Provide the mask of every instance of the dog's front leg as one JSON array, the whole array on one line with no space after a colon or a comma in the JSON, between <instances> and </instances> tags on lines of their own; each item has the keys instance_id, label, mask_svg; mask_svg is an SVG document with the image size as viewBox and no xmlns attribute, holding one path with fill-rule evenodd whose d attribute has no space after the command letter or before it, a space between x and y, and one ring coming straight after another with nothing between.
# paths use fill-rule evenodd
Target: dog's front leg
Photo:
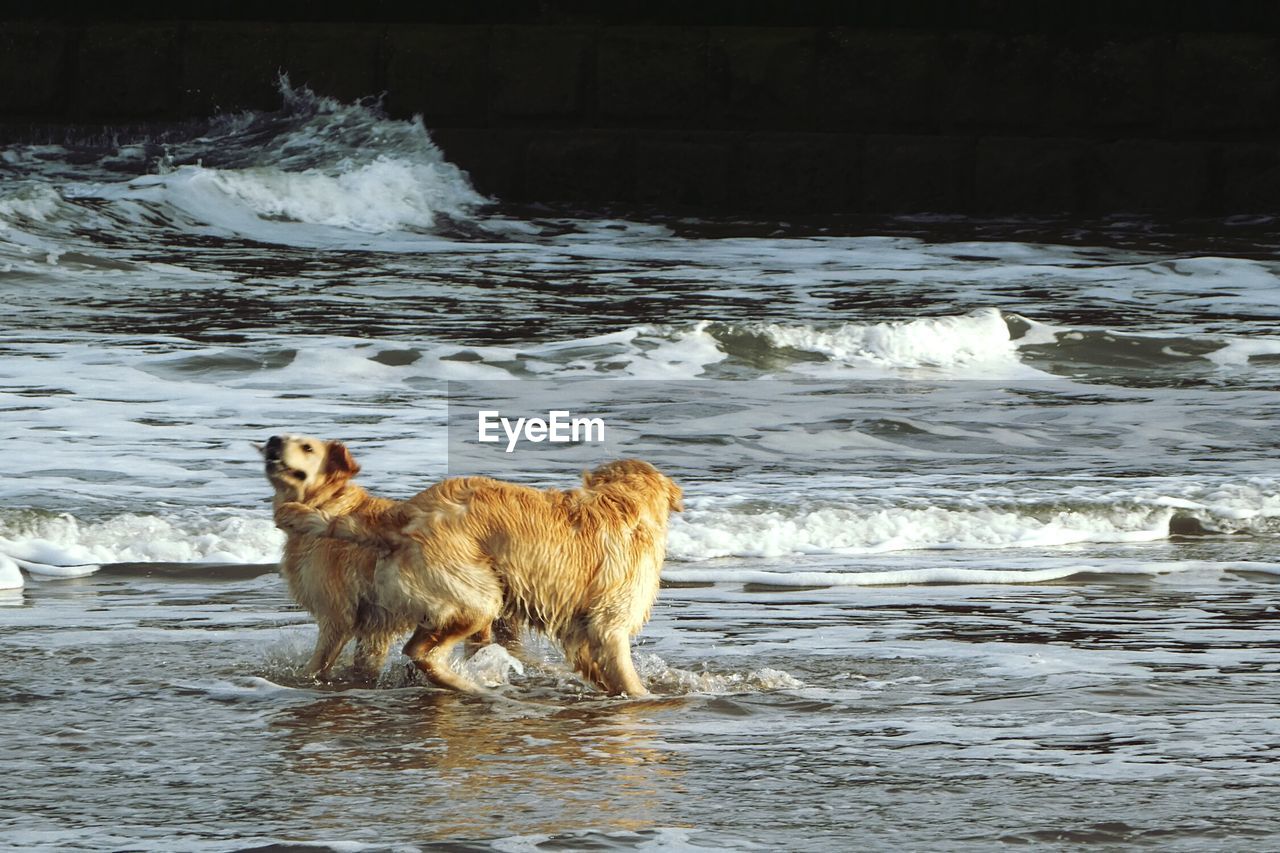
<instances>
[{"instance_id":1,"label":"dog's front leg","mask_svg":"<svg viewBox=\"0 0 1280 853\"><path fill-rule=\"evenodd\" d=\"M614 629L592 638L591 646L593 655L602 672L604 686L611 695L625 695L630 698L643 698L651 695L643 683L635 669L631 652L629 636L625 630Z\"/></svg>"},{"instance_id":2,"label":"dog's front leg","mask_svg":"<svg viewBox=\"0 0 1280 853\"><path fill-rule=\"evenodd\" d=\"M363 679L372 683L376 683L384 665L391 644L394 639L394 635L390 633L376 632L358 638L356 647L354 664L357 674Z\"/></svg>"},{"instance_id":3,"label":"dog's front leg","mask_svg":"<svg viewBox=\"0 0 1280 853\"><path fill-rule=\"evenodd\" d=\"M324 677L332 667L341 651L351 637L351 633L329 625L320 625L320 632L315 649L311 658L308 662L303 673L306 678L316 679Z\"/></svg>"}]
</instances>

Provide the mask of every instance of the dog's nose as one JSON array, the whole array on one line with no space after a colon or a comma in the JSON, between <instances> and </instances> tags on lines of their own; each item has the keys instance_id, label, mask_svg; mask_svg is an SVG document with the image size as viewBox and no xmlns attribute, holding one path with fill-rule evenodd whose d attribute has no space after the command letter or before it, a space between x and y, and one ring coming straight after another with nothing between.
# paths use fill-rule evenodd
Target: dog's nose
<instances>
[{"instance_id":1,"label":"dog's nose","mask_svg":"<svg viewBox=\"0 0 1280 853\"><path fill-rule=\"evenodd\" d=\"M281 453L283 442L281 436L271 436L267 441L265 446L266 452L267 459L278 459Z\"/></svg>"}]
</instances>

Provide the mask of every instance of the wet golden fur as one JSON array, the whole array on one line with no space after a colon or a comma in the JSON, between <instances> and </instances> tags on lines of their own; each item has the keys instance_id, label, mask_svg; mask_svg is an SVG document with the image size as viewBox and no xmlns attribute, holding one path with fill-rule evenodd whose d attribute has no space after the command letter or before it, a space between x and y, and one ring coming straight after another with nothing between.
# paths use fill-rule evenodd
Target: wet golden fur
<instances>
[{"instance_id":1,"label":"wet golden fur","mask_svg":"<svg viewBox=\"0 0 1280 853\"><path fill-rule=\"evenodd\" d=\"M568 491L541 490L480 477L448 479L403 502L324 500L281 501L276 507L276 522L292 536L353 544L384 552L375 569L373 596L378 607L417 626L404 652L436 684L475 693L479 688L449 667L448 656L455 643L501 619L542 631L560 643L571 666L610 694L646 695L631 659L630 640L646 622L659 587L669 513L681 509L681 489L646 462L624 459L584 473L582 487ZM348 482L352 473L340 465L324 469L319 488L335 494L356 487Z\"/></svg>"}]
</instances>

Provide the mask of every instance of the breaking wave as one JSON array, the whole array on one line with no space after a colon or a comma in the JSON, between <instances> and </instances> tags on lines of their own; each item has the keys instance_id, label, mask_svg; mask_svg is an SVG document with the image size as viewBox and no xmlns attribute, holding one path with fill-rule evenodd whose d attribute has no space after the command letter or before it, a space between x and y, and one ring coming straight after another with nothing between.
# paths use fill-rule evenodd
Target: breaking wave
<instances>
[{"instance_id":1,"label":"breaking wave","mask_svg":"<svg viewBox=\"0 0 1280 853\"><path fill-rule=\"evenodd\" d=\"M920 550L1041 550L1073 545L1150 542L1180 535L1280 536L1280 490L1265 484L1227 484L1193 496L1125 495L1068 505L1049 503L972 503L943 506L907 503L873 506L834 504L822 507L770 502L749 508L732 499L702 498L673 520L668 537L668 560L681 565L722 558L773 560L804 555L860 556ZM0 553L36 575L77 575L109 563L132 562L261 564L276 562L284 541L265 508L259 511L225 509L213 515L187 513L171 516L126 514L88 522L67 514L55 515L18 512L0 520ZM688 578L690 569L679 567L677 577ZM937 578L921 576L920 582L937 582Z\"/></svg>"},{"instance_id":2,"label":"breaking wave","mask_svg":"<svg viewBox=\"0 0 1280 853\"><path fill-rule=\"evenodd\" d=\"M346 104L292 86L281 78L282 109L274 112L251 112L215 117L199 135L73 151L74 146L31 146L5 150L3 162L30 182L16 193L0 197L0 234L16 239L29 230L60 232L68 246L85 233L126 235L162 231L233 236L268 243L326 246L343 245L343 234L423 233L472 218L476 210L490 201L474 189L466 173L444 157L419 118L392 121L372 101ZM84 175L100 179L68 183L48 170L65 159L81 160Z\"/></svg>"}]
</instances>

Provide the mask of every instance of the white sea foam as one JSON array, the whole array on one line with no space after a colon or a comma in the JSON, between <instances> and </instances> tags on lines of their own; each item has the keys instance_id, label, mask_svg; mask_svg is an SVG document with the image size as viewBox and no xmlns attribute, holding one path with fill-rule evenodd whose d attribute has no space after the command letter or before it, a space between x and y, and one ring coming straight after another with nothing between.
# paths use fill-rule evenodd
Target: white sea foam
<instances>
[{"instance_id":1,"label":"white sea foam","mask_svg":"<svg viewBox=\"0 0 1280 853\"><path fill-rule=\"evenodd\" d=\"M264 563L277 561L283 544L284 535L275 529L266 511L257 517L230 514L211 519L196 516L170 517L129 513L86 523L69 514L13 522L0 520L0 552L23 562L30 572L54 576L71 576L95 571L101 563L130 562L159 562Z\"/></svg>"},{"instance_id":2,"label":"white sea foam","mask_svg":"<svg viewBox=\"0 0 1280 853\"><path fill-rule=\"evenodd\" d=\"M694 840L696 832L684 827L658 827L646 828L642 833L622 830L614 831L583 830L543 834L521 835L497 838L485 845L500 853L542 853L547 850L558 849L606 850L665 850L683 853L718 853L726 848L719 842L699 843ZM736 838L734 846L740 849L754 849Z\"/></svg>"},{"instance_id":3,"label":"white sea foam","mask_svg":"<svg viewBox=\"0 0 1280 853\"><path fill-rule=\"evenodd\" d=\"M138 180L131 185L146 198L157 197L199 222L242 235L272 238L288 237L289 231L269 224L287 222L323 226L372 233L433 228L441 215L464 218L487 200L474 191L463 172L441 158L433 162L415 163L384 155L366 164L345 164L335 169L311 169L292 173L273 166L239 169L216 169L185 165L171 173Z\"/></svg>"},{"instance_id":4,"label":"white sea foam","mask_svg":"<svg viewBox=\"0 0 1280 853\"><path fill-rule=\"evenodd\" d=\"M774 350L773 360L780 372L841 378L880 378L919 373L953 379L1054 379L1058 377L1022 363L1017 349L1026 341L1014 342L1002 313L995 309L981 309L965 314L866 324L847 323L833 328L811 323L725 324L701 321L688 325L671 324L638 326L598 339L538 345L525 353L539 373L563 375L609 375L648 379L686 379L710 375L708 367L758 355L739 350L738 337L744 334ZM579 357L566 363L556 358L559 351L599 347L592 355ZM789 350L822 356L821 362L786 357Z\"/></svg>"},{"instance_id":5,"label":"white sea foam","mask_svg":"<svg viewBox=\"0 0 1280 853\"><path fill-rule=\"evenodd\" d=\"M280 80L284 109L275 113L245 113L218 117L206 136L170 142L154 173L122 181L117 178L122 163L130 171L140 167L141 151L126 147L102 162L115 165L96 180L64 182L62 194L46 186L33 195L0 198L0 232L5 220L17 216L41 220L67 213L69 226L83 228L91 207L58 210L61 197L109 202L110 218L93 229L153 234L157 227L171 231L243 237L266 243L323 247L366 247L378 244L377 235L399 234L408 238L439 228L442 218L465 221L490 200L475 191L466 173L447 160L418 118L392 121L368 103L343 104ZM16 150L10 156L35 175L54 152L41 152ZM402 239L400 248L422 247L430 239Z\"/></svg>"},{"instance_id":6,"label":"white sea foam","mask_svg":"<svg viewBox=\"0 0 1280 853\"><path fill-rule=\"evenodd\" d=\"M1146 542L1167 537L1173 509L1161 507L1106 508L1098 511L1048 511L1039 518L1027 512L986 508L965 509L900 507L872 509L833 507L798 513L787 508L755 513L726 510L692 510L673 522L669 534L669 558L686 563L727 556L771 558L818 553L867 554L920 549L981 549L1031 547L1038 548L1084 543Z\"/></svg>"},{"instance_id":7,"label":"white sea foam","mask_svg":"<svg viewBox=\"0 0 1280 853\"><path fill-rule=\"evenodd\" d=\"M769 560L802 556L856 556L932 550L964 551L1050 549L1068 545L1152 542L1170 537L1170 522L1175 512L1187 513L1208 530L1223 533L1270 533L1280 512L1280 497L1241 487L1215 489L1213 504L1179 498L1152 498L1145 502L1067 510L1007 507L837 506L810 508L783 505L757 511L715 507L721 502L704 500L673 519L668 536L668 558L675 566L726 557ZM274 526L267 511L225 510L210 517L185 511L167 516L128 513L92 521L81 521L70 515L0 522L0 551L32 572L49 576L70 576L94 571L102 563L141 562L266 564L277 561L285 538Z\"/></svg>"},{"instance_id":8,"label":"white sea foam","mask_svg":"<svg viewBox=\"0 0 1280 853\"><path fill-rule=\"evenodd\" d=\"M983 307L967 314L865 324L848 323L830 329L806 324L766 324L757 328L772 346L819 354L825 357L824 366L798 365L792 369L836 376L851 367L871 367L889 370L927 370L943 373L953 378L993 379L998 378L1025 378L1052 379L1052 375L1021 363L1007 323L999 310Z\"/></svg>"},{"instance_id":9,"label":"white sea foam","mask_svg":"<svg viewBox=\"0 0 1280 853\"><path fill-rule=\"evenodd\" d=\"M494 687L508 683L512 673L523 676L525 669L523 663L512 655L500 644L490 644L478 650L464 661L460 668L462 672L476 682L488 687Z\"/></svg>"},{"instance_id":10,"label":"white sea foam","mask_svg":"<svg viewBox=\"0 0 1280 853\"><path fill-rule=\"evenodd\" d=\"M183 340L121 340L106 350L99 342L68 342L59 347L35 346L13 358L14 375L35 378L42 372L66 382L93 380L95 388L113 387L112 397L140 399L175 393L197 378L205 391L192 397L193 405L234 398L230 388L276 388L284 385L331 389L347 397L363 386L385 386L415 380L476 380L524 377L682 379L740 377L745 369L759 371L753 362L764 355L775 378L793 375L856 379L926 376L933 379L1058 379L1023 362L1020 350L1075 334L1039 324L1015 341L1001 312L992 309L965 314L887 323L851 324L830 328L808 323L746 325L705 322L634 326L604 335L512 346L466 345L423 338L397 338L392 349L415 352L406 363L384 363L384 347L361 338L292 336L275 340L265 336L254 349L197 347ZM1280 339L1201 337L1193 346L1221 365L1247 365L1250 356L1280 353ZM198 377L172 371L200 358L226 363L216 371ZM297 354L281 365L280 356L291 350ZM155 352L161 346L171 348L172 356ZM1146 353L1158 358L1158 347ZM28 359L17 372L19 359Z\"/></svg>"},{"instance_id":11,"label":"white sea foam","mask_svg":"<svg viewBox=\"0 0 1280 853\"><path fill-rule=\"evenodd\" d=\"M693 510L675 519L669 532L668 558L675 562L697 562L719 557L762 558L825 554L856 555L927 549L945 550L1039 548L1085 543L1145 542L1167 537L1172 509L1159 507L1120 509L1095 513L1071 512L1052 513L1044 520L1012 511L898 507L872 511L835 507L800 513L786 509L749 513L726 510ZM73 568L116 562L229 563L271 563L279 558L284 539L265 510L252 514L227 514L210 520L185 513L170 517L129 513L85 523L68 514L17 525L0 523L0 552L30 563L41 574L83 574L86 570Z\"/></svg>"},{"instance_id":12,"label":"white sea foam","mask_svg":"<svg viewBox=\"0 0 1280 853\"><path fill-rule=\"evenodd\" d=\"M636 327L626 343L630 345L605 371L597 362L589 372L598 375L620 375L636 379L665 379L676 380L697 378L707 366L723 361L727 357L715 339L706 331L708 322L699 322L688 328L654 327L650 326Z\"/></svg>"},{"instance_id":13,"label":"white sea foam","mask_svg":"<svg viewBox=\"0 0 1280 853\"><path fill-rule=\"evenodd\" d=\"M766 667L744 672L693 671L672 666L656 654L638 653L633 657L636 669L642 680L655 692L666 694L731 694L801 688L805 686L801 681L785 671Z\"/></svg>"},{"instance_id":14,"label":"white sea foam","mask_svg":"<svg viewBox=\"0 0 1280 853\"><path fill-rule=\"evenodd\" d=\"M272 700L296 694L298 689L283 685L259 676L243 676L230 681L219 681L190 684L175 684L174 686L187 691L197 692L219 701Z\"/></svg>"},{"instance_id":15,"label":"white sea foam","mask_svg":"<svg viewBox=\"0 0 1280 853\"><path fill-rule=\"evenodd\" d=\"M24 182L0 195L0 273L11 273L18 271L40 274L44 267L55 264L64 247L58 237L47 234L50 224L67 211L67 206L57 189L51 184L40 182Z\"/></svg>"},{"instance_id":16,"label":"white sea foam","mask_svg":"<svg viewBox=\"0 0 1280 853\"><path fill-rule=\"evenodd\" d=\"M100 570L101 565L90 563L58 563L33 561L16 557L13 560L34 577L63 579L87 576ZM18 544L17 549L19 554L33 546L40 552L48 555L55 560L70 559L65 552L49 547L47 543L37 541Z\"/></svg>"},{"instance_id":17,"label":"white sea foam","mask_svg":"<svg viewBox=\"0 0 1280 853\"><path fill-rule=\"evenodd\" d=\"M839 587L995 584L1036 584L1065 579L1083 574L1130 575L1150 576L1177 570L1165 564L1134 564L1101 568L1088 565L1071 565L1040 569L976 569L952 567L852 572L751 570L737 567L696 569L681 567L664 572L664 577L671 581L693 583L734 583L784 587Z\"/></svg>"},{"instance_id":18,"label":"white sea foam","mask_svg":"<svg viewBox=\"0 0 1280 853\"><path fill-rule=\"evenodd\" d=\"M45 222L54 216L63 204L61 196L51 184L37 183L27 185L10 194L0 195L0 233L4 233L23 220L38 222Z\"/></svg>"},{"instance_id":19,"label":"white sea foam","mask_svg":"<svg viewBox=\"0 0 1280 853\"><path fill-rule=\"evenodd\" d=\"M1163 505L1182 510L1209 531L1228 534L1242 533L1265 534L1274 532L1274 519L1280 519L1280 484L1270 478L1257 477L1244 482L1232 482L1184 487L1181 494L1163 494L1147 496L1134 492L1122 493L1118 496L1127 499L1132 496L1156 505Z\"/></svg>"},{"instance_id":20,"label":"white sea foam","mask_svg":"<svg viewBox=\"0 0 1280 853\"><path fill-rule=\"evenodd\" d=\"M0 590L21 589L24 585L24 579L18 565L15 561L4 554L0 552Z\"/></svg>"},{"instance_id":21,"label":"white sea foam","mask_svg":"<svg viewBox=\"0 0 1280 853\"><path fill-rule=\"evenodd\" d=\"M1243 338L1235 337L1226 339L1222 348L1208 354L1206 358L1221 367L1239 367L1248 366L1253 357L1280 355L1280 338Z\"/></svg>"},{"instance_id":22,"label":"white sea foam","mask_svg":"<svg viewBox=\"0 0 1280 853\"><path fill-rule=\"evenodd\" d=\"M1270 563L1254 561L1238 561L1214 564L1222 570L1245 573L1253 573L1280 576L1280 563Z\"/></svg>"}]
</instances>

